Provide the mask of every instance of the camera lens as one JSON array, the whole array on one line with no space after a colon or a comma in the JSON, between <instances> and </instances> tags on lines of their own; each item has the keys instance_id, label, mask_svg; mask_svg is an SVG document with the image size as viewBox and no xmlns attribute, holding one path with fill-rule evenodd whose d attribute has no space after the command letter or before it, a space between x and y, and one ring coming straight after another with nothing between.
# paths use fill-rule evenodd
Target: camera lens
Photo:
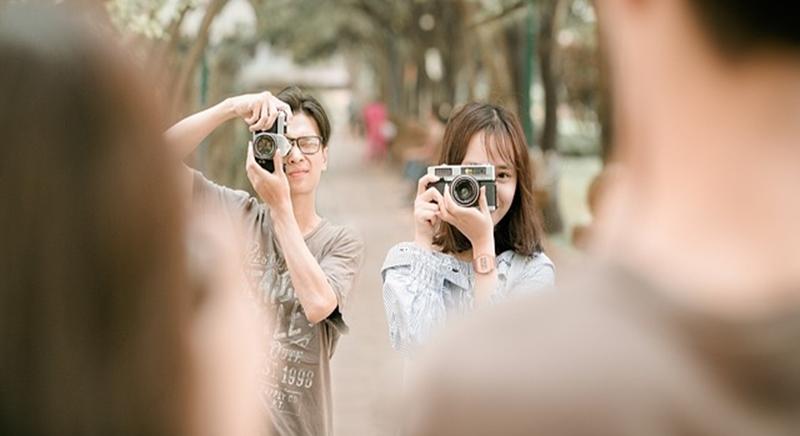
<instances>
[{"instance_id":1,"label":"camera lens","mask_svg":"<svg viewBox=\"0 0 800 436\"><path fill-rule=\"evenodd\" d=\"M264 134L258 135L253 139L253 148L255 156L262 159L272 159L275 153L277 146L275 140L271 136Z\"/></svg>"},{"instance_id":2,"label":"camera lens","mask_svg":"<svg viewBox=\"0 0 800 436\"><path fill-rule=\"evenodd\" d=\"M456 203L464 207L469 207L477 204L479 193L479 186L476 180L472 176L461 175L454 179L451 185L451 193L452 197Z\"/></svg>"}]
</instances>

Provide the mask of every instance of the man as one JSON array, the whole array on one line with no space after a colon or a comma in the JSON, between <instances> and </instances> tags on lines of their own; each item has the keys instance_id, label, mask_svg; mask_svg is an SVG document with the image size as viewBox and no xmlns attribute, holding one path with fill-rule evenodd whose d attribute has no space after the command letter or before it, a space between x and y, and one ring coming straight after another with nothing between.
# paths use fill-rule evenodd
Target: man
<instances>
[{"instance_id":1,"label":"man","mask_svg":"<svg viewBox=\"0 0 800 436\"><path fill-rule=\"evenodd\" d=\"M412 434L421 435L781 435L800 434L800 202L800 30L796 4L747 0L605 0L596 2L601 36L609 67L614 109L616 160L621 167L600 210L594 253L601 260L560 284L558 292L515 301L472 318L445 339L426 374L419 381L419 399L413 408Z\"/></svg>"},{"instance_id":2,"label":"man","mask_svg":"<svg viewBox=\"0 0 800 436\"><path fill-rule=\"evenodd\" d=\"M248 254L249 272L257 297L273 322L268 330L272 336L265 392L275 435L328 435L332 433L332 412L329 363L339 336L348 329L342 315L363 256L363 241L350 228L332 224L317 214L316 195L322 173L327 167L330 125L326 112L317 100L296 87L289 87L275 97L267 92L233 97L181 121L167 131L167 139L184 155L190 153L203 138L228 119L240 117L255 131L271 129L281 111L287 118L286 136L292 147L286 156L274 155L274 172L265 171L254 159L252 147L248 147L247 175L255 191L265 203L261 204L245 192L232 190L210 182L198 172L190 171L193 182L194 200L226 210L234 224L244 226L249 244Z\"/></svg>"}]
</instances>

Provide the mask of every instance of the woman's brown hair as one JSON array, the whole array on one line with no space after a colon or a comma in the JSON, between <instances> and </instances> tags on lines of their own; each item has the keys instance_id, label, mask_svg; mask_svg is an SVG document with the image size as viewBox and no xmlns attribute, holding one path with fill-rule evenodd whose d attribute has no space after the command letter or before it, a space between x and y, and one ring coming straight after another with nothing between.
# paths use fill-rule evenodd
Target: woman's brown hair
<instances>
[{"instance_id":1,"label":"woman's brown hair","mask_svg":"<svg viewBox=\"0 0 800 436\"><path fill-rule=\"evenodd\" d=\"M514 114L499 106L480 103L471 103L466 105L451 117L447 124L444 135L442 152L439 162L443 164L457 165L463 162L470 140L477 134L483 134L488 156L497 156L513 165L517 178L517 184L513 201L508 212L495 227L494 232L496 254L509 250L525 255L532 255L542 251L542 218L536 205L533 190L533 177L526 141L518 119ZM441 247L444 253L457 253L471 248L469 240L457 229L452 225L442 222L433 240L434 245Z\"/></svg>"},{"instance_id":2,"label":"woman's brown hair","mask_svg":"<svg viewBox=\"0 0 800 436\"><path fill-rule=\"evenodd\" d=\"M185 285L184 215L176 178L179 161L168 156L157 111L140 75L124 58L124 52L99 35L97 25L82 16L67 14L64 6L53 8L18 5L0 8L0 131L4 137L0 153L0 242L0 434L29 435L186 435L189 431L190 414L188 328L190 304Z\"/></svg>"}]
</instances>

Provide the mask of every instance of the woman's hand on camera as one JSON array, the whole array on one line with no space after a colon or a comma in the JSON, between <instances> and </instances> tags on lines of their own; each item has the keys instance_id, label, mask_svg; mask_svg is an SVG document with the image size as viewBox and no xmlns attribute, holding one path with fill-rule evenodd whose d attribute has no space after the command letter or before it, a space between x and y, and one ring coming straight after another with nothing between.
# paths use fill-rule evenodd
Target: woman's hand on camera
<instances>
[{"instance_id":1,"label":"woman's hand on camera","mask_svg":"<svg viewBox=\"0 0 800 436\"><path fill-rule=\"evenodd\" d=\"M444 190L443 201L439 203L439 215L442 220L456 227L471 243L473 250L494 252L494 225L486 198L485 187L481 187L478 203L480 207L464 207L457 204L452 198L449 191L449 186L446 186Z\"/></svg>"},{"instance_id":2,"label":"woman's hand on camera","mask_svg":"<svg viewBox=\"0 0 800 436\"><path fill-rule=\"evenodd\" d=\"M419 179L417 193L414 205L415 237L415 244L427 249L432 249L432 241L436 226L440 220L439 211L439 205L443 203L443 198L440 192L434 187L426 187L431 183L438 181L440 177L426 175Z\"/></svg>"},{"instance_id":3,"label":"woman's hand on camera","mask_svg":"<svg viewBox=\"0 0 800 436\"><path fill-rule=\"evenodd\" d=\"M292 118L292 112L290 106L274 96L268 90L260 93L239 95L239 96L229 98L230 106L235 115L243 119L249 126L250 131L267 130L272 126L277 118L278 112L285 112L287 122Z\"/></svg>"},{"instance_id":4,"label":"woman's hand on camera","mask_svg":"<svg viewBox=\"0 0 800 436\"><path fill-rule=\"evenodd\" d=\"M291 211L292 207L288 180L284 172L283 165L283 157L277 152L274 157L274 173L271 173L263 168L256 162L254 157L251 143L249 143L247 149L246 171L248 178L257 194L267 203L272 211L279 212Z\"/></svg>"}]
</instances>

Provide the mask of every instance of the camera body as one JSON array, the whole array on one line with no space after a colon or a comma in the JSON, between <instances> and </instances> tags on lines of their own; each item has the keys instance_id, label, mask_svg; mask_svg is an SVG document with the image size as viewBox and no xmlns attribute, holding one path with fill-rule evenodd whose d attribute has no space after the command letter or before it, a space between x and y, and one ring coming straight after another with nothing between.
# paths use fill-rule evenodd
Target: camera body
<instances>
[{"instance_id":1,"label":"camera body","mask_svg":"<svg viewBox=\"0 0 800 436\"><path fill-rule=\"evenodd\" d=\"M286 114L280 110L274 128L269 131L259 131L253 132L252 143L254 157L256 162L263 168L270 172L274 172L274 157L276 152L285 157L291 149L291 144L285 136L286 122Z\"/></svg>"},{"instance_id":2,"label":"camera body","mask_svg":"<svg viewBox=\"0 0 800 436\"><path fill-rule=\"evenodd\" d=\"M440 177L437 182L429 184L428 188L435 187L442 195L447 184L452 198L460 207L479 207L480 188L486 186L486 198L489 210L496 210L496 199L495 166L487 164L479 164L477 165L441 165L428 167L428 175Z\"/></svg>"}]
</instances>

